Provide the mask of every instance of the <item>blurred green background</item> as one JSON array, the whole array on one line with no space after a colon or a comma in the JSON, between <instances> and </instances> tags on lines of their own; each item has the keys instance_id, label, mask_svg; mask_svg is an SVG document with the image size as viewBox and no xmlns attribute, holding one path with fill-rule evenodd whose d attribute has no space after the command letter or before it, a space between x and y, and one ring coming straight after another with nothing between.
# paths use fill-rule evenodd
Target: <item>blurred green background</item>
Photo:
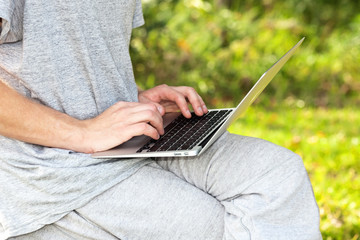
<instances>
[{"instance_id":1,"label":"blurred green background","mask_svg":"<svg viewBox=\"0 0 360 240\"><path fill-rule=\"evenodd\" d=\"M170 85L188 85L198 90L209 107L233 107L271 65L303 37L307 37L301 47L277 75L265 91L243 117L234 124L229 131L240 134L263 138L289 148L302 156L313 185L321 216L321 229L324 239L360 239L360 129L360 111L358 107L360 101L360 0L301 0L288 0L284 1L260 0L237 1L233 0L142 0L146 26L135 30L131 45L134 69L138 85L146 89L162 83Z\"/></svg>"}]
</instances>

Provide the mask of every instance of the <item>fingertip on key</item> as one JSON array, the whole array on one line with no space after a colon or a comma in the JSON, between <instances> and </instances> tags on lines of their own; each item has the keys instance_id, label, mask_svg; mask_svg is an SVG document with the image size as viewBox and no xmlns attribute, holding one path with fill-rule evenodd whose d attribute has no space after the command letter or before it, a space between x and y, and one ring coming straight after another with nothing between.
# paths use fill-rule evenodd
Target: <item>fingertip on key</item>
<instances>
[{"instance_id":1,"label":"fingertip on key","mask_svg":"<svg viewBox=\"0 0 360 240\"><path fill-rule=\"evenodd\" d=\"M191 114L190 110L186 110L186 116L187 118L191 118Z\"/></svg>"},{"instance_id":2,"label":"fingertip on key","mask_svg":"<svg viewBox=\"0 0 360 240\"><path fill-rule=\"evenodd\" d=\"M207 105L203 105L202 108L204 113L207 113L208 111L207 107L205 106Z\"/></svg>"}]
</instances>

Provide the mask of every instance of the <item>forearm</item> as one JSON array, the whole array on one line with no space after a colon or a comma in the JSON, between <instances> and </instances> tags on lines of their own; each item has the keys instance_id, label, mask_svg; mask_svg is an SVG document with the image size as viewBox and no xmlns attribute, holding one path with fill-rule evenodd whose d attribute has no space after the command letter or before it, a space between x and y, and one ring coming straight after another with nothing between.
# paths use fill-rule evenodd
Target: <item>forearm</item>
<instances>
[{"instance_id":1,"label":"forearm","mask_svg":"<svg viewBox=\"0 0 360 240\"><path fill-rule=\"evenodd\" d=\"M30 143L36 144L44 146L62 148L77 151L87 151L81 146L82 138L82 122L67 115L32 101L24 97L0 81L0 135Z\"/></svg>"}]
</instances>

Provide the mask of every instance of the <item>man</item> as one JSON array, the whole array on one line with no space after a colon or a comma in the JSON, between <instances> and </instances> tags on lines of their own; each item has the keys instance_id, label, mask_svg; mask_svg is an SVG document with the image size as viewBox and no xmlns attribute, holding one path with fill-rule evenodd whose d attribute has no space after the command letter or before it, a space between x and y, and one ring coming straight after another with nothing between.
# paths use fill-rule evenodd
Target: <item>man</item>
<instances>
[{"instance_id":1,"label":"man","mask_svg":"<svg viewBox=\"0 0 360 240\"><path fill-rule=\"evenodd\" d=\"M157 140L163 132L162 117L167 111L180 110L185 117L190 117L189 103L199 117L208 111L204 102L194 89L187 87L173 87L162 85L139 93L134 80L128 48L132 29L144 23L140 0L83 0L75 1L53 0L0 0L0 17L2 21L0 40L0 143L0 187L0 239L245 239L320 239L318 210L309 180L301 159L290 151L263 140L233 135L226 133L206 152L199 157L188 159L92 159L89 153L109 149L122 143L135 136L144 134Z\"/></svg>"}]
</instances>

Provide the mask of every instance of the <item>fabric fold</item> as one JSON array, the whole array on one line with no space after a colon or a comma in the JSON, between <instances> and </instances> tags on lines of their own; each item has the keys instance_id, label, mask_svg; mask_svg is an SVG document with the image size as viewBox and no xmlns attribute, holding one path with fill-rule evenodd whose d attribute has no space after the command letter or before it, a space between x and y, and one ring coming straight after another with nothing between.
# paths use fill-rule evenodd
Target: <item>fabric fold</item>
<instances>
[{"instance_id":1,"label":"fabric fold","mask_svg":"<svg viewBox=\"0 0 360 240\"><path fill-rule=\"evenodd\" d=\"M0 18L2 18L2 27L0 35L0 44L14 42L21 41L23 37L23 20L25 0L0 0Z\"/></svg>"}]
</instances>

